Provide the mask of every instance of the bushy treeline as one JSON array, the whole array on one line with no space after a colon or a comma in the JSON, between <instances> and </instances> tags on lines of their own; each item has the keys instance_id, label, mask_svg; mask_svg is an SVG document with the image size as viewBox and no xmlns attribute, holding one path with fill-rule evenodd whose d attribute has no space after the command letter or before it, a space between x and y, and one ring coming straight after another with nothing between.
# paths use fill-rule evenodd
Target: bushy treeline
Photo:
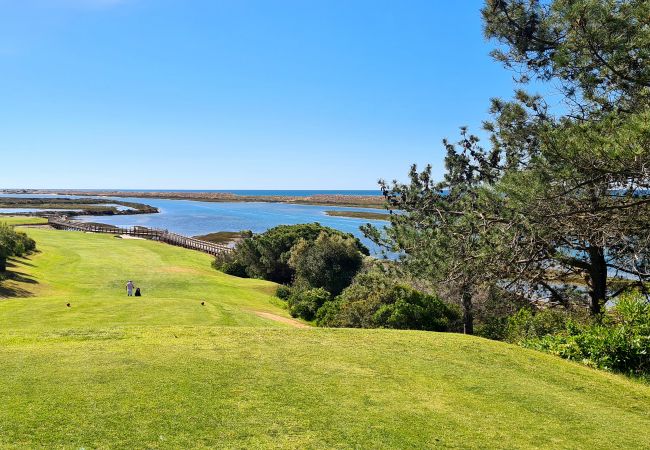
<instances>
[{"instance_id":1,"label":"bushy treeline","mask_svg":"<svg viewBox=\"0 0 650 450\"><path fill-rule=\"evenodd\" d=\"M367 257L368 249L354 236L316 224L304 224L276 227L240 242L233 253L218 257L214 264L217 269L235 276L260 278L282 283L277 292L278 297L286 300L288 309L292 316L315 322L320 326L339 327L414 329L438 331L447 331L457 328L460 315L457 308L443 302L435 296L416 290L381 267L386 264Z\"/></svg>"},{"instance_id":2,"label":"bushy treeline","mask_svg":"<svg viewBox=\"0 0 650 450\"><path fill-rule=\"evenodd\" d=\"M6 271L8 258L22 256L36 249L35 241L27 236L25 233L19 232L12 227L8 225L0 223L0 273Z\"/></svg>"},{"instance_id":3,"label":"bushy treeline","mask_svg":"<svg viewBox=\"0 0 650 450\"><path fill-rule=\"evenodd\" d=\"M226 273L241 277L258 278L285 284L294 282L296 277L308 279L313 286L336 290L343 281L354 275L361 265L363 257L369 254L368 249L352 235L313 223L312 224L284 225L272 228L263 233L242 240L236 246L234 252L218 256L214 263L214 267Z\"/></svg>"},{"instance_id":4,"label":"bushy treeline","mask_svg":"<svg viewBox=\"0 0 650 450\"><path fill-rule=\"evenodd\" d=\"M405 282L387 272L378 263L371 266L355 277L353 283L338 296L322 306L316 315L317 324L321 326L336 327L371 328L410 329L433 331L459 331L461 315L460 311L455 305L444 302L437 296L417 290Z\"/></svg>"},{"instance_id":5,"label":"bushy treeline","mask_svg":"<svg viewBox=\"0 0 650 450\"><path fill-rule=\"evenodd\" d=\"M459 331L461 314L458 308L442 301L436 296L417 290L382 267L384 263L376 261L367 261L365 266L339 295L334 295L322 288L315 288L298 282L291 287L281 286L276 295L286 300L290 312L293 316L315 321L318 326L329 327L406 329L436 331Z\"/></svg>"}]
</instances>

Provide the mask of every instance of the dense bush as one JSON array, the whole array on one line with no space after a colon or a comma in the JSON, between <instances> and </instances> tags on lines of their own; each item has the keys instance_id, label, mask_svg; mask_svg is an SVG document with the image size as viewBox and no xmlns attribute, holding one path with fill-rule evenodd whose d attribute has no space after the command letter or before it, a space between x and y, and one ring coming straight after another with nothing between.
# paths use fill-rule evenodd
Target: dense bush
<instances>
[{"instance_id":1,"label":"dense bush","mask_svg":"<svg viewBox=\"0 0 650 450\"><path fill-rule=\"evenodd\" d=\"M545 313L530 315L521 313L511 320L512 332L508 333L510 340L526 347L540 350L595 367L643 377L650 377L650 304L639 295L628 295L621 298L616 305L599 320L586 321L577 320L570 316L561 319L558 313L552 315Z\"/></svg>"},{"instance_id":2,"label":"dense bush","mask_svg":"<svg viewBox=\"0 0 650 450\"><path fill-rule=\"evenodd\" d=\"M246 266L238 260L234 253L223 253L214 260L212 264L214 268L226 274L244 278L248 277L246 270Z\"/></svg>"},{"instance_id":3,"label":"dense bush","mask_svg":"<svg viewBox=\"0 0 650 450\"><path fill-rule=\"evenodd\" d=\"M387 291L381 300L385 301L374 314L373 320L377 326L388 328L405 329L416 329L432 331L449 331L454 323L462 317L459 310L446 304L433 295L426 294L405 286L396 286Z\"/></svg>"},{"instance_id":4,"label":"dense bush","mask_svg":"<svg viewBox=\"0 0 650 450\"><path fill-rule=\"evenodd\" d=\"M376 328L373 318L374 314L381 305L380 293L385 291L396 285L394 278L382 272L381 268L372 266L357 275L350 286L333 302L326 304L317 316L317 323L322 326L335 327L368 328Z\"/></svg>"},{"instance_id":5,"label":"dense bush","mask_svg":"<svg viewBox=\"0 0 650 450\"><path fill-rule=\"evenodd\" d=\"M460 311L456 306L447 304L435 296L418 291L408 286L401 285L397 281L378 271L369 271L359 275L351 285L334 301L326 303L317 313L317 323L322 326L366 328L379 328L412 329L434 331L451 331L458 327L461 316Z\"/></svg>"},{"instance_id":6,"label":"dense bush","mask_svg":"<svg viewBox=\"0 0 650 450\"><path fill-rule=\"evenodd\" d=\"M272 228L261 234L245 239L238 243L232 255L218 257L214 267L221 268L224 258L232 258L244 267L247 277L259 278L286 284L293 281L295 274L295 269L289 265L292 247L301 241L312 243L323 233L332 236L339 236L353 241L354 245L361 254L368 255L369 251L358 239L351 235L317 224L284 225Z\"/></svg>"},{"instance_id":7,"label":"dense bush","mask_svg":"<svg viewBox=\"0 0 650 450\"><path fill-rule=\"evenodd\" d=\"M321 232L315 241L311 242L302 239L292 247L288 264L295 272L296 283L317 288L323 288L333 295L338 295L348 286L363 264L363 256L358 247L355 239L345 236Z\"/></svg>"},{"instance_id":8,"label":"dense bush","mask_svg":"<svg viewBox=\"0 0 650 450\"><path fill-rule=\"evenodd\" d=\"M280 285L276 290L276 296L281 299L286 301L291 294L291 292L292 292L290 287L285 285Z\"/></svg>"},{"instance_id":9,"label":"dense bush","mask_svg":"<svg viewBox=\"0 0 650 450\"><path fill-rule=\"evenodd\" d=\"M5 224L0 224L0 272L6 271L6 264L8 258L16 256L22 256L36 249L35 241L29 237L24 233L16 231L11 227Z\"/></svg>"},{"instance_id":10,"label":"dense bush","mask_svg":"<svg viewBox=\"0 0 650 450\"><path fill-rule=\"evenodd\" d=\"M287 299L290 314L294 317L299 317L308 320L312 320L315 318L318 311L323 305L331 299L331 294L322 288L312 288L310 289L294 289Z\"/></svg>"},{"instance_id":11,"label":"dense bush","mask_svg":"<svg viewBox=\"0 0 650 450\"><path fill-rule=\"evenodd\" d=\"M511 292L499 286L489 284L481 287L480 291L475 293L473 298L474 314L474 333L479 336L495 340L507 340L507 335L511 317L521 310L530 308L530 300L515 292ZM438 288L437 292L444 301L449 298L448 293L443 289ZM458 298L457 292L454 297L450 298L450 302Z\"/></svg>"},{"instance_id":12,"label":"dense bush","mask_svg":"<svg viewBox=\"0 0 650 450\"><path fill-rule=\"evenodd\" d=\"M235 276L243 278L247 278L248 276L246 271L246 267L240 262L236 260L224 263L218 269L226 274Z\"/></svg>"},{"instance_id":13,"label":"dense bush","mask_svg":"<svg viewBox=\"0 0 650 450\"><path fill-rule=\"evenodd\" d=\"M568 311L562 308L534 310L525 307L506 320L505 340L515 343L521 342L532 339L542 338L552 334L560 333L567 329L569 323L575 324L582 321L588 321L588 318L582 317L576 312Z\"/></svg>"}]
</instances>

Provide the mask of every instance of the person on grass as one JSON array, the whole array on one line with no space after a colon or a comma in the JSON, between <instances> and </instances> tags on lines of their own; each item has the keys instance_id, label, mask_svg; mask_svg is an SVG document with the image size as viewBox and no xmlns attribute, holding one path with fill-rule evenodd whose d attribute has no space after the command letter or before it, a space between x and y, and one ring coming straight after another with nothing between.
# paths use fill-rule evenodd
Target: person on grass
<instances>
[{"instance_id":1,"label":"person on grass","mask_svg":"<svg viewBox=\"0 0 650 450\"><path fill-rule=\"evenodd\" d=\"M133 294L134 285L132 281L130 279L126 285L127 293L128 296L132 296Z\"/></svg>"}]
</instances>

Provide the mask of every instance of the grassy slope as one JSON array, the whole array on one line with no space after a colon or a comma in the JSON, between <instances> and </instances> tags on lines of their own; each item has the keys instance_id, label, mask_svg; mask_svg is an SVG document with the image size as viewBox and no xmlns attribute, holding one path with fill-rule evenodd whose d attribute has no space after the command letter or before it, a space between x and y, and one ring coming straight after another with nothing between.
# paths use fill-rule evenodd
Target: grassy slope
<instances>
[{"instance_id":1,"label":"grassy slope","mask_svg":"<svg viewBox=\"0 0 650 450\"><path fill-rule=\"evenodd\" d=\"M47 219L39 217L21 216L6 216L0 215L0 223L3 223L11 225L22 225L43 224L47 224Z\"/></svg>"},{"instance_id":2,"label":"grassy slope","mask_svg":"<svg viewBox=\"0 0 650 450\"><path fill-rule=\"evenodd\" d=\"M499 343L459 335L378 330L289 329L249 314L248 308L283 314L268 295L273 286L264 282L234 279L211 271L208 256L155 243L68 232L29 230L44 251L15 269L39 281L19 285L36 296L0 301L0 447L130 448L265 447L309 448L319 447L408 448L439 447L494 448L650 448L650 387L618 376L602 373L546 355ZM146 288L143 299L128 299L121 294L122 280L131 276ZM209 295L209 308L198 308L198 300ZM72 299L73 308L65 308L65 299Z\"/></svg>"},{"instance_id":3,"label":"grassy slope","mask_svg":"<svg viewBox=\"0 0 650 450\"><path fill-rule=\"evenodd\" d=\"M40 252L29 261L17 262L14 270L23 282L6 282L0 294L10 295L12 290L22 296L29 295L28 299L11 299L0 302L0 329L27 329L145 325L152 326L173 324L182 325L264 325L270 322L257 316L249 310L267 311L290 317L271 302L275 284L258 280L245 280L221 274L210 267L211 256L145 240L123 240L110 235L100 235L37 229L27 229L28 234L36 239ZM126 297L125 283L130 279L143 290L142 299ZM200 301L205 301L207 306L201 306ZM69 301L73 308L65 307Z\"/></svg>"}]
</instances>

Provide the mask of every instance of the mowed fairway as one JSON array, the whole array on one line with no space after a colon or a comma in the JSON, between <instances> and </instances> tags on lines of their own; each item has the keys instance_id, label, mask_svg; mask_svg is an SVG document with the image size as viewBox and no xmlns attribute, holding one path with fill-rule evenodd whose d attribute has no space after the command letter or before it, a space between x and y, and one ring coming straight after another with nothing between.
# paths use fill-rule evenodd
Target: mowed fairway
<instances>
[{"instance_id":1,"label":"mowed fairway","mask_svg":"<svg viewBox=\"0 0 650 450\"><path fill-rule=\"evenodd\" d=\"M380 330L299 329L257 316L253 310L289 317L272 296L274 284L234 278L212 271L209 256L148 241L122 240L107 236L29 228L41 252L11 267L19 277L5 285L0 311L0 448L491 448L650 448L650 386L574 364L551 356L492 341L452 334ZM130 278L143 288L143 298L126 298L123 285Z\"/></svg>"},{"instance_id":2,"label":"mowed fairway","mask_svg":"<svg viewBox=\"0 0 650 450\"><path fill-rule=\"evenodd\" d=\"M149 326L172 325L275 325L274 322L256 316L253 311L267 311L289 317L287 313L273 304L274 283L256 280L245 280L224 275L211 268L209 255L146 240L120 239L115 236L39 229L25 229L36 240L40 253L25 260L16 261L13 271L18 274L18 282L8 282L0 292L4 296L18 295L26 298L4 300L0 305L0 328L5 330L90 328L139 325ZM127 297L125 285L131 279L143 291L143 298Z\"/></svg>"},{"instance_id":3,"label":"mowed fairway","mask_svg":"<svg viewBox=\"0 0 650 450\"><path fill-rule=\"evenodd\" d=\"M24 225L45 224L47 223L47 219L39 217L23 216L10 216L0 215L0 224L15 225Z\"/></svg>"}]
</instances>

